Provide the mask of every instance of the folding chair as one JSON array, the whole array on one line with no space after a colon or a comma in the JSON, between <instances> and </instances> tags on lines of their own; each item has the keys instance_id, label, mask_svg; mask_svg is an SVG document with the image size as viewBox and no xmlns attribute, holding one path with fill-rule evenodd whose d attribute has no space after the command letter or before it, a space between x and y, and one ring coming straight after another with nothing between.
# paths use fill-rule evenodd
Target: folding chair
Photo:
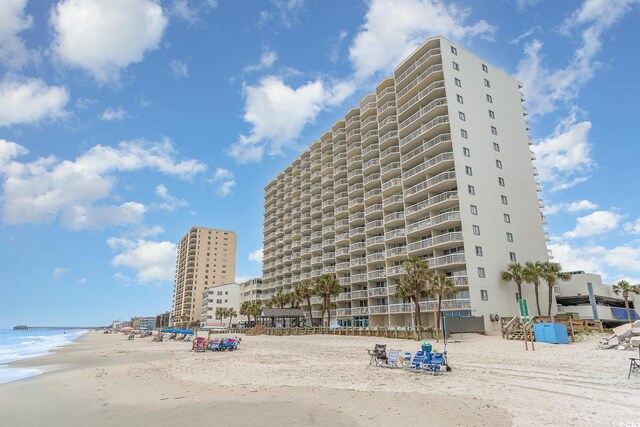
<instances>
[{"instance_id":1,"label":"folding chair","mask_svg":"<svg viewBox=\"0 0 640 427\"><path fill-rule=\"evenodd\" d=\"M387 361L386 350L386 345L376 344L373 350L366 350L370 356L370 362L368 366L370 366L375 363L378 366L380 366Z\"/></svg>"}]
</instances>

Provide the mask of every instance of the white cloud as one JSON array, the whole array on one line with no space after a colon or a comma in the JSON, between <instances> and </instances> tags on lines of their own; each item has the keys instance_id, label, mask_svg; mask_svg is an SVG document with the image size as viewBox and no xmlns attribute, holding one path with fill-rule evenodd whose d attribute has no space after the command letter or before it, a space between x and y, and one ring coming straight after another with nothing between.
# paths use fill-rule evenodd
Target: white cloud
<instances>
[{"instance_id":1,"label":"white cloud","mask_svg":"<svg viewBox=\"0 0 640 427\"><path fill-rule=\"evenodd\" d=\"M172 60L170 63L171 74L173 78L177 80L182 79L188 78L189 74L188 64L185 63L178 60Z\"/></svg>"},{"instance_id":2,"label":"white cloud","mask_svg":"<svg viewBox=\"0 0 640 427\"><path fill-rule=\"evenodd\" d=\"M240 139L228 149L228 154L241 164L261 161L265 148L269 155L280 155L284 147L293 148L298 148L294 142L306 124L313 123L320 112L339 104L355 90L354 84L344 81L326 83L319 79L305 84L297 88L289 87L280 77L272 76L262 78L257 86L245 86L245 94L246 98L244 119L253 126L249 135L241 135Z\"/></svg>"},{"instance_id":3,"label":"white cloud","mask_svg":"<svg viewBox=\"0 0 640 427\"><path fill-rule=\"evenodd\" d=\"M630 222L626 223L624 227L625 231L629 233L640 234L640 219L636 219L635 223Z\"/></svg>"},{"instance_id":4,"label":"white cloud","mask_svg":"<svg viewBox=\"0 0 640 427\"><path fill-rule=\"evenodd\" d=\"M584 210L591 210L596 209L599 207L597 205L590 201L585 199L573 202L568 205L567 210L569 212L578 212Z\"/></svg>"},{"instance_id":5,"label":"white cloud","mask_svg":"<svg viewBox=\"0 0 640 427\"><path fill-rule=\"evenodd\" d=\"M103 228L111 225L140 224L145 210L144 205L134 202L115 205L97 203L111 197L117 173L147 169L185 179L189 179L205 170L207 166L195 160L176 160L177 154L170 140L166 139L159 142L148 142L143 140L125 141L114 147L97 145L73 160L61 160L51 156L36 159L30 162L18 162L14 158L28 154L26 148L12 142L0 140L0 175L3 179L2 212L4 221L9 224L32 223L48 223L60 217L63 225L72 228Z\"/></svg>"},{"instance_id":6,"label":"white cloud","mask_svg":"<svg viewBox=\"0 0 640 427\"><path fill-rule=\"evenodd\" d=\"M248 259L251 261L262 263L263 259L263 249L257 249L257 250L250 253L249 252Z\"/></svg>"},{"instance_id":7,"label":"white cloud","mask_svg":"<svg viewBox=\"0 0 640 427\"><path fill-rule=\"evenodd\" d=\"M555 257L554 261L559 262L562 266L564 271L573 271L580 270L591 273L601 274L604 280L613 282L623 277L629 277L630 274L640 274L640 246L631 244L611 247L610 248L600 245L573 246L567 242L560 244L550 244L549 247L552 251ZM633 283L638 280L632 280Z\"/></svg>"},{"instance_id":8,"label":"white cloud","mask_svg":"<svg viewBox=\"0 0 640 427\"><path fill-rule=\"evenodd\" d=\"M534 6L539 3L540 0L516 0L517 9L520 11L524 11L524 9Z\"/></svg>"},{"instance_id":9,"label":"white cloud","mask_svg":"<svg viewBox=\"0 0 640 427\"><path fill-rule=\"evenodd\" d=\"M100 116L101 120L106 121L120 121L124 120L127 116L127 111L119 107L115 109L108 108Z\"/></svg>"},{"instance_id":10,"label":"white cloud","mask_svg":"<svg viewBox=\"0 0 640 427\"><path fill-rule=\"evenodd\" d=\"M70 229L80 230L83 229L104 229L112 226L133 225L142 225L146 208L143 204L135 202L127 202L120 205L99 206L83 205L77 205L71 206L63 210L60 220L61 224Z\"/></svg>"},{"instance_id":11,"label":"white cloud","mask_svg":"<svg viewBox=\"0 0 640 427\"><path fill-rule=\"evenodd\" d=\"M577 218L577 223L574 229L563 234L564 237L570 239L594 236L604 234L617 228L618 224L622 217L614 212L608 211L597 211L585 216Z\"/></svg>"},{"instance_id":12,"label":"white cloud","mask_svg":"<svg viewBox=\"0 0 640 427\"><path fill-rule=\"evenodd\" d=\"M83 110L89 107L97 102L97 101L98 100L81 97L76 100L75 105L77 109Z\"/></svg>"},{"instance_id":13,"label":"white cloud","mask_svg":"<svg viewBox=\"0 0 640 427\"><path fill-rule=\"evenodd\" d=\"M70 269L61 267L55 267L52 272L52 275L54 279L58 279L66 272L70 271Z\"/></svg>"},{"instance_id":14,"label":"white cloud","mask_svg":"<svg viewBox=\"0 0 640 427\"><path fill-rule=\"evenodd\" d=\"M48 86L40 79L12 79L8 78L0 81L0 122L0 126L36 123L43 120L52 119L59 119L67 114L64 108L69 100L69 94L66 88L59 86Z\"/></svg>"},{"instance_id":15,"label":"white cloud","mask_svg":"<svg viewBox=\"0 0 640 427\"><path fill-rule=\"evenodd\" d=\"M223 168L216 168L213 179L209 181L217 184L216 192L222 197L229 195L236 184L233 172Z\"/></svg>"},{"instance_id":16,"label":"white cloud","mask_svg":"<svg viewBox=\"0 0 640 427\"><path fill-rule=\"evenodd\" d=\"M568 65L553 69L548 68L544 63L544 57L541 52L543 46L540 41L535 40L525 45L524 51L525 55L518 65L517 70L517 76L524 84L524 91L529 112L534 116L541 115L554 111L562 104L570 103L577 97L581 88L592 78L595 69L599 64L595 59L602 46L602 35L632 10L633 6L640 4L640 0L622 0L611 2L604 0L585 0L580 8L562 23L561 30L566 35L580 34L582 42Z\"/></svg>"},{"instance_id":17,"label":"white cloud","mask_svg":"<svg viewBox=\"0 0 640 427\"><path fill-rule=\"evenodd\" d=\"M586 176L595 163L591 157L592 147L588 140L591 125L589 121L576 122L576 116L573 112L569 117L559 124L551 135L535 143L532 148L537 158L534 162L539 172L539 182L548 183L552 186L551 190L555 191L568 188L586 180Z\"/></svg>"},{"instance_id":18,"label":"white cloud","mask_svg":"<svg viewBox=\"0 0 640 427\"><path fill-rule=\"evenodd\" d=\"M233 172L223 168L216 168L216 170L214 174L214 181L218 181L231 179L235 178Z\"/></svg>"},{"instance_id":19,"label":"white cloud","mask_svg":"<svg viewBox=\"0 0 640 427\"><path fill-rule=\"evenodd\" d=\"M112 259L112 264L117 267L127 267L136 270L136 277L139 282L159 282L172 281L174 278L177 246L173 243L168 241L159 242L144 240L136 240L138 241L112 237L107 242L111 249L120 252Z\"/></svg>"},{"instance_id":20,"label":"white cloud","mask_svg":"<svg viewBox=\"0 0 640 427\"><path fill-rule=\"evenodd\" d=\"M244 72L247 73L255 71L260 71L271 68L277 59L277 53L272 50L266 50L261 56L258 64L248 65L250 66L245 67Z\"/></svg>"},{"instance_id":21,"label":"white cloud","mask_svg":"<svg viewBox=\"0 0 640 427\"><path fill-rule=\"evenodd\" d=\"M201 14L202 15L219 6L217 0L195 0L194 4L188 0L174 0L169 10L172 15L186 22L190 25L195 25L199 23Z\"/></svg>"},{"instance_id":22,"label":"white cloud","mask_svg":"<svg viewBox=\"0 0 640 427\"><path fill-rule=\"evenodd\" d=\"M179 207L184 207L188 206L187 201L180 199L170 195L167 188L162 184L161 184L156 187L156 194L165 201L163 203L159 204L159 208L163 210L170 211L175 211Z\"/></svg>"},{"instance_id":23,"label":"white cloud","mask_svg":"<svg viewBox=\"0 0 640 427\"><path fill-rule=\"evenodd\" d=\"M4 0L0 2L0 64L4 65L8 68L13 68L17 69L23 67L31 60L38 59L38 52L27 49L22 38L18 35L23 31L30 28L33 20L31 16L25 16L25 8L28 0Z\"/></svg>"},{"instance_id":24,"label":"white cloud","mask_svg":"<svg viewBox=\"0 0 640 427\"><path fill-rule=\"evenodd\" d=\"M261 11L258 25L262 26L269 22L270 20L275 19L282 25L287 28L291 28L298 23L298 17L304 6L304 0L270 0L274 8L272 11Z\"/></svg>"},{"instance_id":25,"label":"white cloud","mask_svg":"<svg viewBox=\"0 0 640 427\"><path fill-rule=\"evenodd\" d=\"M478 37L490 38L497 29L483 20L470 24L465 23L470 13L468 9L464 9L452 4L447 4L439 0L369 0L369 7L361 30L355 37L348 53L358 80L363 80L375 75L380 71L387 73L397 64L423 43L426 38L437 35L443 35L457 40L470 39Z\"/></svg>"},{"instance_id":26,"label":"white cloud","mask_svg":"<svg viewBox=\"0 0 640 427\"><path fill-rule=\"evenodd\" d=\"M111 0L107 2L100 0L61 0L52 11L50 21L54 34L52 49L58 57L65 63L85 69L101 82L117 80L121 70L133 63L141 62L146 52L158 48L168 21L159 4L152 0Z\"/></svg>"},{"instance_id":27,"label":"white cloud","mask_svg":"<svg viewBox=\"0 0 640 427\"><path fill-rule=\"evenodd\" d=\"M234 186L235 188L236 182L233 180L229 181L226 181L222 183L217 187L217 191L220 196L225 197L230 194L233 188Z\"/></svg>"},{"instance_id":28,"label":"white cloud","mask_svg":"<svg viewBox=\"0 0 640 427\"><path fill-rule=\"evenodd\" d=\"M586 210L593 210L598 208L598 205L588 200L584 199L582 200L576 201L569 203L560 203L552 205L548 205L544 210L544 213L548 215L552 215L562 211L565 211L570 213L574 213Z\"/></svg>"}]
</instances>

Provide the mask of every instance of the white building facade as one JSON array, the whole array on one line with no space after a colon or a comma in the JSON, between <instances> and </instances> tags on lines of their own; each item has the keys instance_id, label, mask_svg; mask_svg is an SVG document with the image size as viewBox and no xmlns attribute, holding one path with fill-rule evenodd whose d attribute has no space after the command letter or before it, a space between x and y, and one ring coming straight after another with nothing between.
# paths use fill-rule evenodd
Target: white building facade
<instances>
[{"instance_id":1,"label":"white building facade","mask_svg":"<svg viewBox=\"0 0 640 427\"><path fill-rule=\"evenodd\" d=\"M484 316L486 330L499 329L498 323L490 320L490 314L517 315L516 287L500 281L499 274L510 262L543 261L549 260L536 179L520 82L443 37L431 38L396 68L393 76L380 81L374 92L368 95L265 188L263 288L262 299L269 299L278 288L288 293L300 280L311 280L323 274L335 275L342 288L331 317L341 324L355 326L411 325L412 305L395 296L395 288L403 273L402 263L410 256L427 260L434 271L453 278L457 291L442 304L447 316ZM423 325L432 324L435 301L425 299L421 304ZM320 297L311 300L316 319L320 315ZM527 289L524 296L532 302L533 293Z\"/></svg>"},{"instance_id":2,"label":"white building facade","mask_svg":"<svg viewBox=\"0 0 640 427\"><path fill-rule=\"evenodd\" d=\"M229 317L223 319L217 316L216 312L219 307L224 308L233 308L237 315L231 318L231 325L236 324L238 320L240 307L240 286L236 283L229 283L205 289L202 293L202 297L200 319L201 328L222 325L229 326Z\"/></svg>"},{"instance_id":3,"label":"white building facade","mask_svg":"<svg viewBox=\"0 0 640 427\"><path fill-rule=\"evenodd\" d=\"M246 301L253 302L261 300L262 288L262 278L254 278L240 283L240 306Z\"/></svg>"}]
</instances>

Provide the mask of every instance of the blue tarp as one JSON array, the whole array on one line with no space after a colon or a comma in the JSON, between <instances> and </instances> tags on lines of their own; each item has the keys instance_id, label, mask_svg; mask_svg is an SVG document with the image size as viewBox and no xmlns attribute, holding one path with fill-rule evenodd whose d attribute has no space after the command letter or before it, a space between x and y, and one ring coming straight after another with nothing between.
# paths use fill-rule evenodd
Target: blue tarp
<instances>
[{"instance_id":1,"label":"blue tarp","mask_svg":"<svg viewBox=\"0 0 640 427\"><path fill-rule=\"evenodd\" d=\"M625 308L621 308L611 307L611 310L615 317L619 320L624 321L628 321L628 319L627 312ZM635 310L636 309L630 309L631 321L640 320L640 316L638 314Z\"/></svg>"}]
</instances>

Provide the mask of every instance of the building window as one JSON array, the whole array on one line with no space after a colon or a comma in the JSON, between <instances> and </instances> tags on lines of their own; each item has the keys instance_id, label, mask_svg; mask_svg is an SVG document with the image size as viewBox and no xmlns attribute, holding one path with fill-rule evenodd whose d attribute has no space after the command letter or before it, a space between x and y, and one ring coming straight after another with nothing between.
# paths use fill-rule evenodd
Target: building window
<instances>
[{"instance_id":1,"label":"building window","mask_svg":"<svg viewBox=\"0 0 640 427\"><path fill-rule=\"evenodd\" d=\"M501 200L502 204L507 205L508 203L508 201L507 196L503 195L501 195Z\"/></svg>"},{"instance_id":2,"label":"building window","mask_svg":"<svg viewBox=\"0 0 640 427\"><path fill-rule=\"evenodd\" d=\"M463 97L461 95L457 94L457 102L460 102L458 103L462 104L464 103L463 101Z\"/></svg>"},{"instance_id":3,"label":"building window","mask_svg":"<svg viewBox=\"0 0 640 427\"><path fill-rule=\"evenodd\" d=\"M451 46L451 50L452 54L457 55L457 49L453 46Z\"/></svg>"},{"instance_id":4,"label":"building window","mask_svg":"<svg viewBox=\"0 0 640 427\"><path fill-rule=\"evenodd\" d=\"M468 134L466 130L462 129L461 130L461 136L466 139L468 139Z\"/></svg>"},{"instance_id":5,"label":"building window","mask_svg":"<svg viewBox=\"0 0 640 427\"><path fill-rule=\"evenodd\" d=\"M498 177L498 181L499 185L504 187L505 186L505 182L504 178L500 177Z\"/></svg>"},{"instance_id":6,"label":"building window","mask_svg":"<svg viewBox=\"0 0 640 427\"><path fill-rule=\"evenodd\" d=\"M222 291L217 291L217 295L220 295L218 296L222 295Z\"/></svg>"},{"instance_id":7,"label":"building window","mask_svg":"<svg viewBox=\"0 0 640 427\"><path fill-rule=\"evenodd\" d=\"M227 303L228 303L228 299L225 299L224 302Z\"/></svg>"},{"instance_id":8,"label":"building window","mask_svg":"<svg viewBox=\"0 0 640 427\"><path fill-rule=\"evenodd\" d=\"M221 304L222 303L222 299L217 299L216 302L217 304Z\"/></svg>"},{"instance_id":9,"label":"building window","mask_svg":"<svg viewBox=\"0 0 640 427\"><path fill-rule=\"evenodd\" d=\"M467 175L471 176L473 175L472 170L473 169L469 166L465 166L465 170Z\"/></svg>"},{"instance_id":10,"label":"building window","mask_svg":"<svg viewBox=\"0 0 640 427\"><path fill-rule=\"evenodd\" d=\"M509 254L510 260L511 262L515 262L517 261L515 252L510 252Z\"/></svg>"},{"instance_id":11,"label":"building window","mask_svg":"<svg viewBox=\"0 0 640 427\"><path fill-rule=\"evenodd\" d=\"M491 133L495 135L497 135L497 128L493 126L491 126Z\"/></svg>"},{"instance_id":12,"label":"building window","mask_svg":"<svg viewBox=\"0 0 640 427\"><path fill-rule=\"evenodd\" d=\"M496 160L496 167L500 169L502 169L502 164L500 160Z\"/></svg>"},{"instance_id":13,"label":"building window","mask_svg":"<svg viewBox=\"0 0 640 427\"><path fill-rule=\"evenodd\" d=\"M508 214L503 214L504 222L509 223L510 223L510 215Z\"/></svg>"},{"instance_id":14,"label":"building window","mask_svg":"<svg viewBox=\"0 0 640 427\"><path fill-rule=\"evenodd\" d=\"M486 290L482 290L480 291L481 295L481 299L484 301L488 301L488 291Z\"/></svg>"},{"instance_id":15,"label":"building window","mask_svg":"<svg viewBox=\"0 0 640 427\"><path fill-rule=\"evenodd\" d=\"M478 235L480 235L480 227L477 225L473 225L473 234Z\"/></svg>"},{"instance_id":16,"label":"building window","mask_svg":"<svg viewBox=\"0 0 640 427\"><path fill-rule=\"evenodd\" d=\"M488 79L484 79L484 85L489 88L490 88L490 83Z\"/></svg>"},{"instance_id":17,"label":"building window","mask_svg":"<svg viewBox=\"0 0 640 427\"><path fill-rule=\"evenodd\" d=\"M484 72L488 72L488 68L487 65L483 64L482 65L482 69Z\"/></svg>"},{"instance_id":18,"label":"building window","mask_svg":"<svg viewBox=\"0 0 640 427\"><path fill-rule=\"evenodd\" d=\"M475 246L475 252L477 256L483 256L483 251L481 246Z\"/></svg>"},{"instance_id":19,"label":"building window","mask_svg":"<svg viewBox=\"0 0 640 427\"><path fill-rule=\"evenodd\" d=\"M500 152L500 148L499 144L494 142L493 145L494 151L499 152Z\"/></svg>"},{"instance_id":20,"label":"building window","mask_svg":"<svg viewBox=\"0 0 640 427\"><path fill-rule=\"evenodd\" d=\"M491 95L487 94L486 93L486 98L489 103L492 103L492 99Z\"/></svg>"},{"instance_id":21,"label":"building window","mask_svg":"<svg viewBox=\"0 0 640 427\"><path fill-rule=\"evenodd\" d=\"M476 205L470 205L470 208L471 214L476 215L478 214L478 210Z\"/></svg>"},{"instance_id":22,"label":"building window","mask_svg":"<svg viewBox=\"0 0 640 427\"><path fill-rule=\"evenodd\" d=\"M453 67L454 70L459 71L459 66L457 62L453 61L452 63Z\"/></svg>"},{"instance_id":23,"label":"building window","mask_svg":"<svg viewBox=\"0 0 640 427\"><path fill-rule=\"evenodd\" d=\"M468 193L472 195L475 195L475 190L474 186L470 185L468 185Z\"/></svg>"},{"instance_id":24,"label":"building window","mask_svg":"<svg viewBox=\"0 0 640 427\"><path fill-rule=\"evenodd\" d=\"M508 233L507 231L506 236L508 242L513 242L513 234L509 232Z\"/></svg>"},{"instance_id":25,"label":"building window","mask_svg":"<svg viewBox=\"0 0 640 427\"><path fill-rule=\"evenodd\" d=\"M483 278L485 278L485 269L482 267L478 267L477 269L478 273L478 277Z\"/></svg>"},{"instance_id":26,"label":"building window","mask_svg":"<svg viewBox=\"0 0 640 427\"><path fill-rule=\"evenodd\" d=\"M470 152L469 148L465 147L463 147L463 154L468 157L470 157Z\"/></svg>"},{"instance_id":27,"label":"building window","mask_svg":"<svg viewBox=\"0 0 640 427\"><path fill-rule=\"evenodd\" d=\"M466 121L466 118L464 113L463 112L459 112L459 119L462 121Z\"/></svg>"},{"instance_id":28,"label":"building window","mask_svg":"<svg viewBox=\"0 0 640 427\"><path fill-rule=\"evenodd\" d=\"M459 87L461 87L461 80L457 78L454 78L455 85Z\"/></svg>"},{"instance_id":29,"label":"building window","mask_svg":"<svg viewBox=\"0 0 640 427\"><path fill-rule=\"evenodd\" d=\"M488 110L489 116L490 118L495 119L495 114L492 110Z\"/></svg>"}]
</instances>

